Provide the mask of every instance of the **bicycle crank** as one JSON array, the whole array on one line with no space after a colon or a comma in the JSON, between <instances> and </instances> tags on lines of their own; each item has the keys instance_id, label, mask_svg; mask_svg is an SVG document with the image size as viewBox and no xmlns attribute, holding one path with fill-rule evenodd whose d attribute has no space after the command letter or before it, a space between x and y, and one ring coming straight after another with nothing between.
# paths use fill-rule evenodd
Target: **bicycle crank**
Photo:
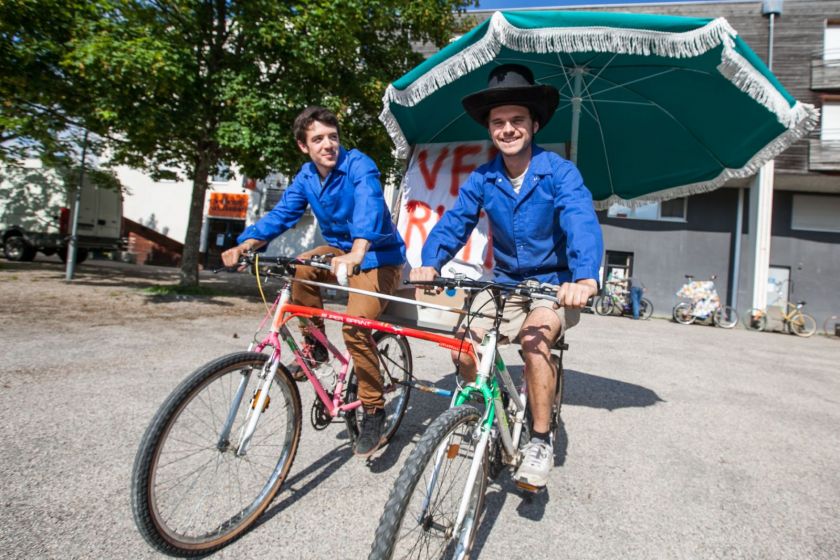
<instances>
[{"instance_id":1,"label":"bicycle crank","mask_svg":"<svg viewBox=\"0 0 840 560\"><path fill-rule=\"evenodd\" d=\"M319 431L324 429L331 423L333 419L321 400L317 397L316 397L311 408L310 419L312 425L314 429ZM332 393L327 393L330 399L332 399Z\"/></svg>"}]
</instances>

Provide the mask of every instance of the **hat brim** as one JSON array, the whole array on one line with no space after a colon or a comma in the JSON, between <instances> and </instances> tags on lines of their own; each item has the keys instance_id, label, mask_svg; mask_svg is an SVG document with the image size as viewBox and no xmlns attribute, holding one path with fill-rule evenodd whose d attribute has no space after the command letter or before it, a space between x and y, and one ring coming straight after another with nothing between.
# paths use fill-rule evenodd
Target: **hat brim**
<instances>
[{"instance_id":1,"label":"hat brim","mask_svg":"<svg viewBox=\"0 0 840 560\"><path fill-rule=\"evenodd\" d=\"M526 87L494 88L487 89L468 95L461 100L466 113L485 128L491 108L507 105L525 106L533 110L541 129L545 127L553 115L559 104L559 93L556 88L546 85L535 85Z\"/></svg>"}]
</instances>

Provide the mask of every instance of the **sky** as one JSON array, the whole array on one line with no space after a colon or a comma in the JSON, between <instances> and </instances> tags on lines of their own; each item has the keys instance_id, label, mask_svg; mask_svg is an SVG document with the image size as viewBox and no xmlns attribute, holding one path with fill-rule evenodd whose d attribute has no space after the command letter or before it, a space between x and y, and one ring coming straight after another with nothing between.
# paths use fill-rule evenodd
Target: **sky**
<instances>
[{"instance_id":1,"label":"sky","mask_svg":"<svg viewBox=\"0 0 840 560\"><path fill-rule=\"evenodd\" d=\"M573 6L612 5L622 5L661 3L713 3L727 0L480 0L480 10L552 7Z\"/></svg>"}]
</instances>

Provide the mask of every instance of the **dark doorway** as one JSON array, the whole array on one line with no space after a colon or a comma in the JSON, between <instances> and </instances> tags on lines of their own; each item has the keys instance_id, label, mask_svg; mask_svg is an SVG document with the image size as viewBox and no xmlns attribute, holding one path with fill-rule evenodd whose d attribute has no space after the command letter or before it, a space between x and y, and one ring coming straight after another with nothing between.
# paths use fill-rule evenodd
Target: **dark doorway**
<instances>
[{"instance_id":1,"label":"dark doorway","mask_svg":"<svg viewBox=\"0 0 840 560\"><path fill-rule=\"evenodd\" d=\"M205 268L218 268L222 266L221 253L227 249L235 246L238 235L242 233L245 224L244 220L232 219L208 218L207 235L207 250L205 254Z\"/></svg>"},{"instance_id":2,"label":"dark doorway","mask_svg":"<svg viewBox=\"0 0 840 560\"><path fill-rule=\"evenodd\" d=\"M603 270L604 277L601 283L604 287L608 280L626 279L633 275L633 260L634 254L629 252L614 251L606 250L606 265Z\"/></svg>"}]
</instances>

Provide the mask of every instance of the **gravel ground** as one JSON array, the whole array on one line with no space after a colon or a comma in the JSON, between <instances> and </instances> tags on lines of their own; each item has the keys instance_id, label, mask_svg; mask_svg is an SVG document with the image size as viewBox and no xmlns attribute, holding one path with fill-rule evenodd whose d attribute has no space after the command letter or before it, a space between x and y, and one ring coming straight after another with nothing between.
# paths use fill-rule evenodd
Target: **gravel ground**
<instances>
[{"instance_id":1,"label":"gravel ground","mask_svg":"<svg viewBox=\"0 0 840 560\"><path fill-rule=\"evenodd\" d=\"M840 559L840 341L817 336L810 339L699 326L682 326L661 319L643 322L587 315L570 333L564 427L548 491L534 498L518 493L506 472L490 485L474 557L526 559L679 558ZM0 558L158 558L133 527L128 492L132 462L143 431L165 397L186 374L215 357L245 348L263 309L247 275L204 276L203 282L226 295L180 298L151 296L142 288L176 281L176 270L95 261L81 265L77 279L69 285L57 260L20 264L0 261L0 342L0 434L6 443L0 450ZM392 444L367 463L353 458L342 424L317 432L305 421L300 447L287 484L254 530L214 556L220 558L365 558L391 485L422 430L447 404L443 398L414 393L401 429ZM431 345L412 343L417 376L444 386L452 384L447 353ZM310 388L301 386L305 414L314 398ZM505 351L510 363L519 364L511 350Z\"/></svg>"}]
</instances>

